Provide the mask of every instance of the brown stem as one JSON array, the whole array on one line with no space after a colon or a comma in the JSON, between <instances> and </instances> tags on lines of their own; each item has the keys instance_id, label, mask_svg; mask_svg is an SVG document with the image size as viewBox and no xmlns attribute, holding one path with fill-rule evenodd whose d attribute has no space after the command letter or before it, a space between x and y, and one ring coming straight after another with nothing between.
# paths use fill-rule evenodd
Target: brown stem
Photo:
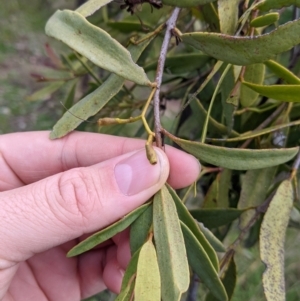
<instances>
[{"instance_id":1,"label":"brown stem","mask_svg":"<svg viewBox=\"0 0 300 301\"><path fill-rule=\"evenodd\" d=\"M176 23L180 10L180 8L175 8L170 17L166 23L166 30L159 57L155 81L157 86L156 85L156 90L154 96L154 116L155 134L156 146L162 148L161 126L160 117L160 90L161 86L164 67L169 44L172 34L171 30L175 27Z\"/></svg>"}]
</instances>

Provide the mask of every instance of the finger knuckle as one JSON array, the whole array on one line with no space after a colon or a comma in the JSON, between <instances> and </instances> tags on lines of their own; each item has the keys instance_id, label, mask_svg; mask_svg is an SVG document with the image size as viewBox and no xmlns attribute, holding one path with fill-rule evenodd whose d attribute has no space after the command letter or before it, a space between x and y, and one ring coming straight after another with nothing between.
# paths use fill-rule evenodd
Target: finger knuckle
<instances>
[{"instance_id":1,"label":"finger knuckle","mask_svg":"<svg viewBox=\"0 0 300 301\"><path fill-rule=\"evenodd\" d=\"M77 226L80 219L84 225L88 221L90 214L94 211L95 207L102 203L98 196L96 187L95 180L92 175L87 169L83 168L77 168L61 175L58 182L58 196L59 202L61 206L66 213L71 219L75 218Z\"/></svg>"}]
</instances>

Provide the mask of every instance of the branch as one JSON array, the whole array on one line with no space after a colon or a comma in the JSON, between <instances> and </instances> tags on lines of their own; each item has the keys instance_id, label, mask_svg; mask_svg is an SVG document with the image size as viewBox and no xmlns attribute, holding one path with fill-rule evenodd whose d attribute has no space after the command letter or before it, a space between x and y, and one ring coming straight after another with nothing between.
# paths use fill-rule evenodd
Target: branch
<instances>
[{"instance_id":1,"label":"branch","mask_svg":"<svg viewBox=\"0 0 300 301\"><path fill-rule=\"evenodd\" d=\"M166 23L166 27L167 26L159 57L157 69L155 82L157 84L153 102L154 102L154 115L155 135L156 145L161 148L162 148L161 126L160 117L160 90L161 86L164 67L169 44L172 34L172 30L175 26L181 8L175 8L172 14Z\"/></svg>"}]
</instances>

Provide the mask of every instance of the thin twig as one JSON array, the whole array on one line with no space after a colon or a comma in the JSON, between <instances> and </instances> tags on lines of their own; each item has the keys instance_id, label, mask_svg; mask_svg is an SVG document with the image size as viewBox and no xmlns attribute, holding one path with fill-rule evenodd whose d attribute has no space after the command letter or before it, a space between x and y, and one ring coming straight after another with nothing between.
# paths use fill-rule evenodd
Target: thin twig
<instances>
[{"instance_id":1,"label":"thin twig","mask_svg":"<svg viewBox=\"0 0 300 301\"><path fill-rule=\"evenodd\" d=\"M155 131L155 135L156 145L162 149L161 127L160 116L160 90L161 86L164 67L169 44L172 34L172 30L175 26L181 8L175 8L172 14L169 19L166 23L166 30L159 57L158 62L155 82L156 80L156 85L157 84L153 102L154 104L154 117Z\"/></svg>"}]
</instances>

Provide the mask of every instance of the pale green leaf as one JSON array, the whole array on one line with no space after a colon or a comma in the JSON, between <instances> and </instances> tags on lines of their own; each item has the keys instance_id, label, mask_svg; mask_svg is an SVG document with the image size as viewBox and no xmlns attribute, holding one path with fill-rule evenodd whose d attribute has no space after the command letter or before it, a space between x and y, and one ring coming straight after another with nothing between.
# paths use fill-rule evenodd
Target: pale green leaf
<instances>
[{"instance_id":1,"label":"pale green leaf","mask_svg":"<svg viewBox=\"0 0 300 301\"><path fill-rule=\"evenodd\" d=\"M248 149L236 149L210 145L199 142L184 140L174 136L169 133L165 132L168 137L185 150L200 159L208 163L225 168L239 170L245 170L256 169L274 166L284 163L292 159L297 153L299 149L298 147L277 149L262 149L258 150Z\"/></svg>"},{"instance_id":2,"label":"pale green leaf","mask_svg":"<svg viewBox=\"0 0 300 301\"><path fill-rule=\"evenodd\" d=\"M298 7L300 7L300 0L267 0L263 1L258 5L257 6L258 9L262 11L268 11L271 9L280 9L284 7L294 5Z\"/></svg>"},{"instance_id":3,"label":"pale green leaf","mask_svg":"<svg viewBox=\"0 0 300 301\"><path fill-rule=\"evenodd\" d=\"M135 301L161 301L161 282L160 275L155 248L151 240L149 240L141 247L137 268L137 272L135 286Z\"/></svg>"},{"instance_id":4,"label":"pale green leaf","mask_svg":"<svg viewBox=\"0 0 300 301\"><path fill-rule=\"evenodd\" d=\"M122 282L121 291L124 291L129 286L131 282L135 282L133 280L135 276L134 275L136 274L138 262L140 251L142 249L139 249L139 250L135 252L131 258L129 263L124 274Z\"/></svg>"},{"instance_id":5,"label":"pale green leaf","mask_svg":"<svg viewBox=\"0 0 300 301\"><path fill-rule=\"evenodd\" d=\"M152 225L153 215L153 208L152 204L131 224L130 231L130 244L131 254L133 254L139 249L140 249L147 239L151 225Z\"/></svg>"},{"instance_id":6,"label":"pale green leaf","mask_svg":"<svg viewBox=\"0 0 300 301\"><path fill-rule=\"evenodd\" d=\"M223 244L209 229L205 227L203 223L198 223L199 227L201 231L202 232L209 243L213 248L216 252L225 252L226 250L226 249Z\"/></svg>"},{"instance_id":7,"label":"pale green leaf","mask_svg":"<svg viewBox=\"0 0 300 301\"><path fill-rule=\"evenodd\" d=\"M241 1L237 0L230 0L232 1L224 0L218 0L218 11L220 23L220 29L221 33L226 34L232 35L235 34L238 22L239 2Z\"/></svg>"},{"instance_id":8,"label":"pale green leaf","mask_svg":"<svg viewBox=\"0 0 300 301\"><path fill-rule=\"evenodd\" d=\"M250 26L255 27L261 27L268 26L278 21L279 17L280 17L279 13L275 12L271 12L273 13L266 14L258 17L252 20L251 19Z\"/></svg>"},{"instance_id":9,"label":"pale green leaf","mask_svg":"<svg viewBox=\"0 0 300 301\"><path fill-rule=\"evenodd\" d=\"M241 83L259 94L269 98L285 102L300 102L300 85L260 85L254 84L244 81Z\"/></svg>"},{"instance_id":10,"label":"pale green leaf","mask_svg":"<svg viewBox=\"0 0 300 301\"><path fill-rule=\"evenodd\" d=\"M188 289L190 278L187 258L183 235L182 234L179 220L174 202L167 188L164 186L159 192L155 194L153 204L153 220L154 236L161 278L162 295L162 299L165 300L179 301L183 293Z\"/></svg>"},{"instance_id":11,"label":"pale green leaf","mask_svg":"<svg viewBox=\"0 0 300 301\"><path fill-rule=\"evenodd\" d=\"M181 54L171 55L166 58L164 70L168 73L177 74L189 72L202 68L208 61L210 58L206 54L196 53L183 53L185 54ZM145 72L152 70L156 70L157 68L157 60L154 60L156 61L150 63L144 67Z\"/></svg>"},{"instance_id":12,"label":"pale green leaf","mask_svg":"<svg viewBox=\"0 0 300 301\"><path fill-rule=\"evenodd\" d=\"M232 222L239 217L242 213L246 211L246 209L241 210L233 208L228 208L226 209L196 209L190 210L191 215L200 222L210 229L219 227L228 224Z\"/></svg>"},{"instance_id":13,"label":"pale green leaf","mask_svg":"<svg viewBox=\"0 0 300 301\"><path fill-rule=\"evenodd\" d=\"M254 138L257 137L274 132L275 132L282 129L288 128L293 126L300 125L300 120L298 120L284 124L275 125L261 130L257 130L248 132L242 134L238 137L234 138L221 139L213 138L209 138L209 141L218 142L230 142L241 141Z\"/></svg>"},{"instance_id":14,"label":"pale green leaf","mask_svg":"<svg viewBox=\"0 0 300 301\"><path fill-rule=\"evenodd\" d=\"M163 4L177 7L191 7L195 6L202 5L216 1L216 0L181 0L162 0L162 2Z\"/></svg>"},{"instance_id":15,"label":"pale green leaf","mask_svg":"<svg viewBox=\"0 0 300 301\"><path fill-rule=\"evenodd\" d=\"M270 186L276 173L277 167L271 167L263 169L250 170L246 172L242 179L242 188L238 204L238 209L243 209L251 207L255 207L261 204L265 201ZM240 228L243 229L249 222L253 217L255 213L255 209L251 210L247 210L240 218Z\"/></svg>"},{"instance_id":16,"label":"pale green leaf","mask_svg":"<svg viewBox=\"0 0 300 301\"><path fill-rule=\"evenodd\" d=\"M219 301L224 301L228 300L226 292L224 287L219 277L217 272L214 268L209 258L201 245L193 234L185 224L181 222L182 231L183 233L186 247L189 263L193 271L199 276L201 280L209 289L213 295L217 297Z\"/></svg>"},{"instance_id":17,"label":"pale green leaf","mask_svg":"<svg viewBox=\"0 0 300 301\"><path fill-rule=\"evenodd\" d=\"M67 111L60 120L55 124L50 136L51 139L61 138L73 130L85 120L99 112L118 92L119 92L123 85L125 81L122 77L112 74L108 78L101 86L94 91L83 98L70 109L68 113ZM137 61L141 54L150 42L152 40L150 39L138 45L130 45L129 50L131 54L134 61Z\"/></svg>"},{"instance_id":18,"label":"pale green leaf","mask_svg":"<svg viewBox=\"0 0 300 301\"><path fill-rule=\"evenodd\" d=\"M29 96L26 97L26 100L31 101L40 101L49 99L54 92L55 92L65 84L65 81L57 81L47 84L46 86L39 90L34 92L34 93Z\"/></svg>"},{"instance_id":19,"label":"pale green leaf","mask_svg":"<svg viewBox=\"0 0 300 301\"><path fill-rule=\"evenodd\" d=\"M282 65L277 62L273 60L269 60L263 63L274 73L274 74L283 79L289 84L293 84L298 85L300 84L300 78L298 77L288 69Z\"/></svg>"},{"instance_id":20,"label":"pale green leaf","mask_svg":"<svg viewBox=\"0 0 300 301\"><path fill-rule=\"evenodd\" d=\"M186 33L181 36L182 41L200 50L217 59L231 64L240 65L247 65L257 63L261 63L272 58L277 54L287 51L293 47L300 43L300 35L298 34L300 30L300 20L289 22L268 33L262 35L251 37L245 37L231 36L217 33L203 32Z\"/></svg>"},{"instance_id":21,"label":"pale green leaf","mask_svg":"<svg viewBox=\"0 0 300 301\"><path fill-rule=\"evenodd\" d=\"M252 64L245 67L246 69L244 75L244 80L251 83L260 85L263 83L265 75L265 68L264 64ZM259 98L259 93L256 92L244 85L241 85L240 90L240 102L243 107L247 107L254 106L257 104L258 96Z\"/></svg>"},{"instance_id":22,"label":"pale green leaf","mask_svg":"<svg viewBox=\"0 0 300 301\"><path fill-rule=\"evenodd\" d=\"M151 83L142 68L135 64L128 50L121 45L118 41L114 39L105 31L91 24L80 14L76 12L68 10L58 11L48 20L46 27L46 34L63 42L76 51L90 60L96 65L129 80L141 85L151 86Z\"/></svg>"},{"instance_id":23,"label":"pale green leaf","mask_svg":"<svg viewBox=\"0 0 300 301\"><path fill-rule=\"evenodd\" d=\"M76 11L85 17L92 15L95 11L99 10L102 6L104 6L109 3L113 1L114 0L89 0L76 9Z\"/></svg>"},{"instance_id":24,"label":"pale green leaf","mask_svg":"<svg viewBox=\"0 0 300 301\"><path fill-rule=\"evenodd\" d=\"M122 289L120 293L115 300L116 301L131 301L135 284L135 282L133 281L127 285L123 291Z\"/></svg>"},{"instance_id":25,"label":"pale green leaf","mask_svg":"<svg viewBox=\"0 0 300 301\"><path fill-rule=\"evenodd\" d=\"M216 271L219 271L219 261L217 255L207 239L200 229L200 228L197 223L191 215L174 190L168 185L167 186L167 187L175 203L179 218L190 230L192 232L199 242L208 256L210 260Z\"/></svg>"},{"instance_id":26,"label":"pale green leaf","mask_svg":"<svg viewBox=\"0 0 300 301\"><path fill-rule=\"evenodd\" d=\"M288 180L284 180L280 185L277 190L275 195L272 200L264 217L260 231L260 253L261 259L267 267L263 275L263 286L267 301L285 301L284 261L284 247L285 235L293 205L293 188L291 182Z\"/></svg>"},{"instance_id":27,"label":"pale green leaf","mask_svg":"<svg viewBox=\"0 0 300 301\"><path fill-rule=\"evenodd\" d=\"M228 300L231 300L237 280L237 272L236 267L233 256L227 264L227 268L222 275L221 279L224 286L226 290L228 298ZM207 296L205 300L206 301L217 301L218 299L210 292Z\"/></svg>"},{"instance_id":28,"label":"pale green leaf","mask_svg":"<svg viewBox=\"0 0 300 301\"><path fill-rule=\"evenodd\" d=\"M122 218L122 219L118 221L106 228L92 235L77 245L68 252L67 256L72 257L78 255L87 251L93 248L99 244L109 239L118 233L124 230L151 205L147 203L136 209Z\"/></svg>"}]
</instances>

